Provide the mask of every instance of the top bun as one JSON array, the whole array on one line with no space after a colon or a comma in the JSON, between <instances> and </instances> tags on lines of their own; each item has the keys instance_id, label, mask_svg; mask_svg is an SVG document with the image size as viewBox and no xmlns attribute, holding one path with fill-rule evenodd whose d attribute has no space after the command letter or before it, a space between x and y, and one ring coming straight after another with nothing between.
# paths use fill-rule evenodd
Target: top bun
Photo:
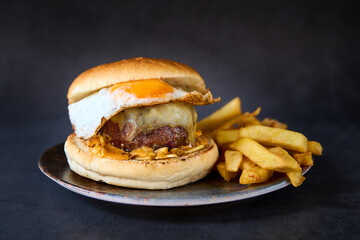
<instances>
[{"instance_id":1,"label":"top bun","mask_svg":"<svg viewBox=\"0 0 360 240\"><path fill-rule=\"evenodd\" d=\"M106 64L91 68L82 73L74 80L69 89L67 96L69 104L74 103L84 98L101 89L118 83L146 79L159 78L175 87L179 87L187 91L197 91L204 94L206 90L204 81L197 71L186 65L181 63L169 60L157 59L138 57L139 58L125 59L117 62Z\"/></svg>"}]
</instances>

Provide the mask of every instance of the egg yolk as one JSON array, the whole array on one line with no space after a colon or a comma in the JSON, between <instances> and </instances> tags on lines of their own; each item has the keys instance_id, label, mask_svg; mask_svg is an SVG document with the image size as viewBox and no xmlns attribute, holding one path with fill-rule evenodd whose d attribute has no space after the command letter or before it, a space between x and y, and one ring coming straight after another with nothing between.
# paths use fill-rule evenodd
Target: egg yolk
<instances>
[{"instance_id":1,"label":"egg yolk","mask_svg":"<svg viewBox=\"0 0 360 240\"><path fill-rule=\"evenodd\" d=\"M123 91L124 91L129 94L134 95L138 98L161 98L165 96L166 94L173 93L174 90L172 86L163 81L159 79L149 79L145 80L140 80L122 83L116 84L111 87L110 91L112 92L116 90L117 90L119 94L123 93Z\"/></svg>"}]
</instances>

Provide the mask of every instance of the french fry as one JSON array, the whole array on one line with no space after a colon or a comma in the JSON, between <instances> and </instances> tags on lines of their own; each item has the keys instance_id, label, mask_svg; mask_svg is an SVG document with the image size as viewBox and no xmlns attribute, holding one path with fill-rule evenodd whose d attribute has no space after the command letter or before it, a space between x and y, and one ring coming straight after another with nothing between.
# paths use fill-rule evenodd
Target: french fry
<instances>
[{"instance_id":1,"label":"french fry","mask_svg":"<svg viewBox=\"0 0 360 240\"><path fill-rule=\"evenodd\" d=\"M301 185L305 179L301 172L288 172L286 174L294 187L297 187ZM268 150L270 151L281 156L285 158L289 161L297 161L292 157L291 157L287 151L279 147L275 147Z\"/></svg>"},{"instance_id":2,"label":"french fry","mask_svg":"<svg viewBox=\"0 0 360 240\"><path fill-rule=\"evenodd\" d=\"M253 116L249 116L248 118L244 119L244 121L239 124L241 126L239 127L244 126L257 125L261 125L261 123L258 119Z\"/></svg>"},{"instance_id":3,"label":"french fry","mask_svg":"<svg viewBox=\"0 0 360 240\"><path fill-rule=\"evenodd\" d=\"M226 170L225 162L218 162L216 166L217 170L221 176L222 176L224 180L228 182L229 181L239 176L239 172L231 172Z\"/></svg>"},{"instance_id":4,"label":"french fry","mask_svg":"<svg viewBox=\"0 0 360 240\"><path fill-rule=\"evenodd\" d=\"M274 171L285 173L294 187L300 186L306 178L302 174L301 166L313 166L313 159L312 155L322 155L323 150L320 143L313 141L309 141L303 134L293 131L287 130L288 125L271 118L265 118L260 122L257 117L262 109L259 107L252 113L249 112L241 113L241 103L239 98L235 98L223 107L198 123L197 129L202 131L213 137L220 148L221 152L221 156L216 167L220 175L227 181L229 181L239 176L239 184L246 184L258 183L266 181L272 176Z\"/></svg>"},{"instance_id":5,"label":"french fry","mask_svg":"<svg viewBox=\"0 0 360 240\"><path fill-rule=\"evenodd\" d=\"M300 186L304 181L306 178L303 176L301 172L288 172L290 173L286 173L286 174L290 181L293 186L296 187Z\"/></svg>"},{"instance_id":6,"label":"french fry","mask_svg":"<svg viewBox=\"0 0 360 240\"><path fill-rule=\"evenodd\" d=\"M237 129L233 129L231 130L222 130L217 132L215 137L217 144L221 147L223 147L230 143L231 143L237 140L239 136L239 130Z\"/></svg>"},{"instance_id":7,"label":"french fry","mask_svg":"<svg viewBox=\"0 0 360 240\"><path fill-rule=\"evenodd\" d=\"M248 138L241 138L233 143L229 145L230 149L236 150L241 152L252 161L259 166L265 169L270 170L281 172L299 172L302 170L298 163L294 160L295 161L290 161L278 155L271 152L266 148L252 139Z\"/></svg>"},{"instance_id":8,"label":"french fry","mask_svg":"<svg viewBox=\"0 0 360 240\"><path fill-rule=\"evenodd\" d=\"M249 125L261 125L261 123L257 118L256 120L256 116L260 114L261 108L262 107L258 107L255 111L251 113L247 112L238 117L237 121L234 123L238 125L238 127L241 127Z\"/></svg>"},{"instance_id":9,"label":"french fry","mask_svg":"<svg viewBox=\"0 0 360 240\"><path fill-rule=\"evenodd\" d=\"M244 169L241 174L239 179L239 183L242 184L248 184L259 183L267 181L273 174L273 171L264 169L258 166L254 166L253 168Z\"/></svg>"},{"instance_id":10,"label":"french fry","mask_svg":"<svg viewBox=\"0 0 360 240\"><path fill-rule=\"evenodd\" d=\"M243 159L241 163L240 168L241 170L250 169L256 166L256 164L250 160L245 156L243 156Z\"/></svg>"},{"instance_id":11,"label":"french fry","mask_svg":"<svg viewBox=\"0 0 360 240\"><path fill-rule=\"evenodd\" d=\"M224 156L225 154L225 162L226 170L232 172L238 172L242 161L243 159L243 154L237 151L227 150L226 149Z\"/></svg>"},{"instance_id":12,"label":"french fry","mask_svg":"<svg viewBox=\"0 0 360 240\"><path fill-rule=\"evenodd\" d=\"M221 125L212 132L215 136L217 132L221 130L228 130L230 129L242 119L246 117L248 116L246 116L241 114L239 115L238 115L227 121Z\"/></svg>"},{"instance_id":13,"label":"french fry","mask_svg":"<svg viewBox=\"0 0 360 240\"><path fill-rule=\"evenodd\" d=\"M287 129L287 124L283 123L280 122L274 119L268 118L266 118L261 121L261 123L262 125L270 127L285 129Z\"/></svg>"},{"instance_id":14,"label":"french fry","mask_svg":"<svg viewBox=\"0 0 360 240\"><path fill-rule=\"evenodd\" d=\"M216 137L216 133L219 131L224 130L228 130L232 128L233 126L237 124L237 127L241 127L251 125L261 125L260 121L255 118L256 117L249 115L251 114L243 114L235 117L222 124L221 126L212 131L211 135Z\"/></svg>"},{"instance_id":15,"label":"french fry","mask_svg":"<svg viewBox=\"0 0 360 240\"><path fill-rule=\"evenodd\" d=\"M251 138L263 144L274 146L280 146L284 148L301 152L307 152L307 138L303 134L296 132L288 130L277 128L273 128L265 126L246 126L248 127L241 128L239 132L239 137Z\"/></svg>"},{"instance_id":16,"label":"french fry","mask_svg":"<svg viewBox=\"0 0 360 240\"><path fill-rule=\"evenodd\" d=\"M284 149L280 147L273 147L269 149L269 151L278 155L279 155L284 158L288 160L287 161L294 163L292 164L297 164L298 166L298 168L300 168L300 164Z\"/></svg>"},{"instance_id":17,"label":"french fry","mask_svg":"<svg viewBox=\"0 0 360 240\"><path fill-rule=\"evenodd\" d=\"M254 116L256 116L260 113L261 109L259 106L253 113L245 112L247 113L237 115L224 123L211 132L210 135L211 136L215 137L217 132L221 130L227 130L232 129L236 124L238 128L241 127L251 125L261 125L261 122Z\"/></svg>"},{"instance_id":18,"label":"french fry","mask_svg":"<svg viewBox=\"0 0 360 240\"><path fill-rule=\"evenodd\" d=\"M256 165L255 163L250 160L245 156L243 156L243 159L240 166L240 169L243 170L240 176L239 183L241 184L245 184L258 183L266 181L273 175L273 171L264 169Z\"/></svg>"},{"instance_id":19,"label":"french fry","mask_svg":"<svg viewBox=\"0 0 360 240\"><path fill-rule=\"evenodd\" d=\"M305 153L294 153L293 156L298 163L302 166L313 166L313 161L312 154L311 152L307 152Z\"/></svg>"},{"instance_id":20,"label":"french fry","mask_svg":"<svg viewBox=\"0 0 360 240\"><path fill-rule=\"evenodd\" d=\"M203 119L197 123L197 130L200 130L204 132L210 132L217 128L219 126L226 121L230 120L232 118L241 114L241 105L240 98L236 97L217 111L213 113L209 116Z\"/></svg>"},{"instance_id":21,"label":"french fry","mask_svg":"<svg viewBox=\"0 0 360 240\"><path fill-rule=\"evenodd\" d=\"M251 113L247 112L243 113L246 115L247 114L251 116L255 117L259 115L261 111L261 107L257 107L257 109L253 112Z\"/></svg>"},{"instance_id":22,"label":"french fry","mask_svg":"<svg viewBox=\"0 0 360 240\"><path fill-rule=\"evenodd\" d=\"M307 145L308 149L308 151L314 154L315 155L321 156L322 154L323 149L320 143L315 141L308 141Z\"/></svg>"}]
</instances>

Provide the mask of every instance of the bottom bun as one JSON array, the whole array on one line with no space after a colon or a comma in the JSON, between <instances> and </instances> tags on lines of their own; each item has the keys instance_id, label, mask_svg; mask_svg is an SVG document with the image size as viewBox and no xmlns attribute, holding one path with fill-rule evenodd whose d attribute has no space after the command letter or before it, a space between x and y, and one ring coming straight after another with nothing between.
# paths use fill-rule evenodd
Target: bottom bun
<instances>
[{"instance_id":1,"label":"bottom bun","mask_svg":"<svg viewBox=\"0 0 360 240\"><path fill-rule=\"evenodd\" d=\"M84 140L78 138L75 134L71 134L65 143L65 151L70 168L79 175L89 178L93 180L123 187L146 189L167 189L176 187L200 180L211 172L219 155L217 146L212 138L206 136L208 142L203 149L187 155L179 157L154 160L138 160L134 159L124 160L115 160L104 157L99 157L91 153Z\"/></svg>"}]
</instances>

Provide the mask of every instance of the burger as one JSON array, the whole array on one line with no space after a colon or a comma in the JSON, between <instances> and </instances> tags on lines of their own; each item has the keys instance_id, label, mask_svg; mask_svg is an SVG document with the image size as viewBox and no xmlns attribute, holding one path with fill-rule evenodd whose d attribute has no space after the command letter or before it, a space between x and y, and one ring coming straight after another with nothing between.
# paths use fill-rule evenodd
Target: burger
<instances>
[{"instance_id":1,"label":"burger","mask_svg":"<svg viewBox=\"0 0 360 240\"><path fill-rule=\"evenodd\" d=\"M67 139L65 143L65 152L69 166L73 171L82 176L93 180L123 187L147 189L166 189L181 186L198 180L210 173L218 157L218 149L212 138L196 130L197 113L195 109L195 105L205 105L220 101L220 99L214 99L211 93L205 86L204 80L195 70L184 64L174 61L139 57L98 66L81 73L72 83L67 93L69 117L74 131Z\"/></svg>"}]
</instances>

